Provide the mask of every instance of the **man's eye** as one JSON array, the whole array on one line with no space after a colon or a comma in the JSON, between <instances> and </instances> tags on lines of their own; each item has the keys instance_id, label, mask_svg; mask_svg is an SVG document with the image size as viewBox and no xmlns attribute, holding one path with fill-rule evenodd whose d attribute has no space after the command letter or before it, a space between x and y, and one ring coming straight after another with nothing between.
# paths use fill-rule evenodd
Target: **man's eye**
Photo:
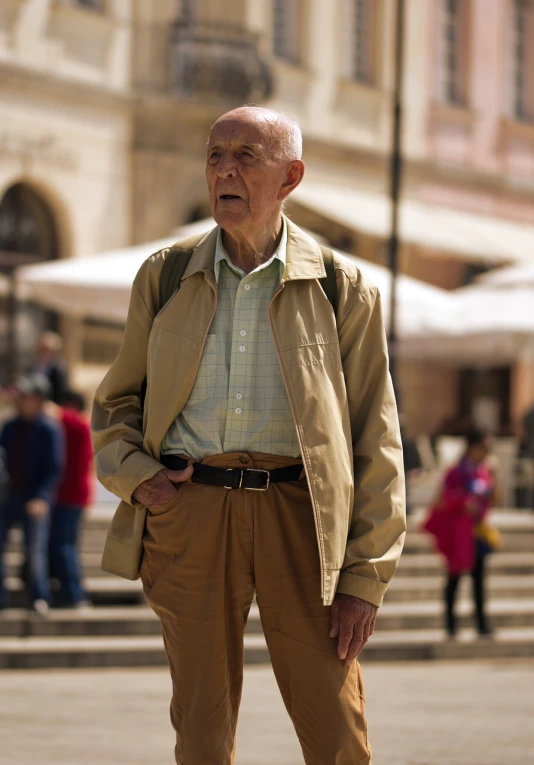
<instances>
[{"instance_id":1,"label":"man's eye","mask_svg":"<svg viewBox=\"0 0 534 765\"><path fill-rule=\"evenodd\" d=\"M247 151L243 151L241 154L242 157L251 158L253 158L253 154L251 152Z\"/></svg>"},{"instance_id":2,"label":"man's eye","mask_svg":"<svg viewBox=\"0 0 534 765\"><path fill-rule=\"evenodd\" d=\"M212 161L212 160L216 160L220 157L220 153L218 152L211 152L209 156L209 160Z\"/></svg>"}]
</instances>

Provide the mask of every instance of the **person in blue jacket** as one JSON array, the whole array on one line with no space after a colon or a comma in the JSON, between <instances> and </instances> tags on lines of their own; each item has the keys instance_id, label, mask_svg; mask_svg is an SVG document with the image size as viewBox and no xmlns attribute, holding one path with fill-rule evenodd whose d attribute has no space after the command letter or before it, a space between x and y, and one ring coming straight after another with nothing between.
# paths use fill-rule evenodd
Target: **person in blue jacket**
<instances>
[{"instance_id":1,"label":"person in blue jacket","mask_svg":"<svg viewBox=\"0 0 534 765\"><path fill-rule=\"evenodd\" d=\"M17 415L5 423L0 435L0 444L7 474L7 489L0 504L0 609L8 606L8 596L4 580L3 555L9 531L13 525L21 526L24 534L26 559L28 563L28 587L33 609L40 613L47 613L49 600L48 567L48 551L50 520L50 510L62 473L64 461L64 441L61 427L44 414L43 407L50 393L50 384L44 375L35 374L22 379L18 386Z\"/></svg>"}]
</instances>

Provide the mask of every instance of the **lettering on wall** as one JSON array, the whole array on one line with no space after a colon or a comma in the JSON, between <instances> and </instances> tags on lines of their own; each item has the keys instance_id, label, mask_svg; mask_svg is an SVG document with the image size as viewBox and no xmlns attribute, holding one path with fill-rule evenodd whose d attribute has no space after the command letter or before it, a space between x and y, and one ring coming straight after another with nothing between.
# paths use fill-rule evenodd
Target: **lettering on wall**
<instances>
[{"instance_id":1,"label":"lettering on wall","mask_svg":"<svg viewBox=\"0 0 534 765\"><path fill-rule=\"evenodd\" d=\"M24 164L39 162L66 171L75 171L79 164L79 157L75 150L62 144L61 140L53 134L44 134L32 136L19 134L6 131L0 132L0 157L8 157L12 159L17 159Z\"/></svg>"}]
</instances>

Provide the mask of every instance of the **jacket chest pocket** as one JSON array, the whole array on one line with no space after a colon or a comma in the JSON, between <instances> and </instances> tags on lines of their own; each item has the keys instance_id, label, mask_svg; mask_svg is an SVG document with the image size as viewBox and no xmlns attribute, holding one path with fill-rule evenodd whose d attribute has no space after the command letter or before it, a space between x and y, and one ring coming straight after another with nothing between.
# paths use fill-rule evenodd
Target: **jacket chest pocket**
<instances>
[{"instance_id":1,"label":"jacket chest pocket","mask_svg":"<svg viewBox=\"0 0 534 765\"><path fill-rule=\"evenodd\" d=\"M325 367L330 369L332 368L341 370L342 366L338 343L317 343L300 346L286 351L289 363L291 367L299 367L312 369L315 367L319 369Z\"/></svg>"},{"instance_id":2,"label":"jacket chest pocket","mask_svg":"<svg viewBox=\"0 0 534 765\"><path fill-rule=\"evenodd\" d=\"M149 340L149 359L152 364L156 361L158 354L162 352L191 360L195 360L198 355L201 338L167 328L155 322L152 329Z\"/></svg>"}]
</instances>

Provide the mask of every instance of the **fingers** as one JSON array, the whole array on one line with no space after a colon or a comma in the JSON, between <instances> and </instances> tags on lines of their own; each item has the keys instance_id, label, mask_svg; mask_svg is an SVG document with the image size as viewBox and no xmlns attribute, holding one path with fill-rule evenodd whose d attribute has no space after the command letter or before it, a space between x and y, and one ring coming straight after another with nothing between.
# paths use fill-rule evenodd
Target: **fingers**
<instances>
[{"instance_id":1,"label":"fingers","mask_svg":"<svg viewBox=\"0 0 534 765\"><path fill-rule=\"evenodd\" d=\"M339 632L338 651L338 655L341 660L345 660L347 656L354 633L354 622L349 613L341 611L340 616Z\"/></svg>"},{"instance_id":2,"label":"fingers","mask_svg":"<svg viewBox=\"0 0 534 765\"><path fill-rule=\"evenodd\" d=\"M355 622L353 635L345 660L347 664L351 664L361 653L371 633L371 620L367 618L367 620Z\"/></svg>"},{"instance_id":3,"label":"fingers","mask_svg":"<svg viewBox=\"0 0 534 765\"><path fill-rule=\"evenodd\" d=\"M368 638L374 634L375 630L377 613L375 611L371 616L369 632Z\"/></svg>"},{"instance_id":4,"label":"fingers","mask_svg":"<svg viewBox=\"0 0 534 765\"><path fill-rule=\"evenodd\" d=\"M349 665L358 658L366 644L367 639L361 639L355 636L352 640L345 660L346 664Z\"/></svg>"},{"instance_id":5,"label":"fingers","mask_svg":"<svg viewBox=\"0 0 534 765\"><path fill-rule=\"evenodd\" d=\"M193 466L189 465L183 470L176 470L164 469L164 473L169 480L173 483L181 483L186 481L190 479L193 474Z\"/></svg>"},{"instance_id":6,"label":"fingers","mask_svg":"<svg viewBox=\"0 0 534 765\"><path fill-rule=\"evenodd\" d=\"M330 638L334 638L339 635L340 617L340 613L338 603L334 601L331 607L331 624L329 636Z\"/></svg>"},{"instance_id":7,"label":"fingers","mask_svg":"<svg viewBox=\"0 0 534 765\"><path fill-rule=\"evenodd\" d=\"M347 601L342 599L335 599L331 609L331 621L330 638L339 636L338 645L338 657L349 665L358 658L370 637L374 633L376 620L376 610L362 612L360 606L355 610Z\"/></svg>"}]
</instances>

